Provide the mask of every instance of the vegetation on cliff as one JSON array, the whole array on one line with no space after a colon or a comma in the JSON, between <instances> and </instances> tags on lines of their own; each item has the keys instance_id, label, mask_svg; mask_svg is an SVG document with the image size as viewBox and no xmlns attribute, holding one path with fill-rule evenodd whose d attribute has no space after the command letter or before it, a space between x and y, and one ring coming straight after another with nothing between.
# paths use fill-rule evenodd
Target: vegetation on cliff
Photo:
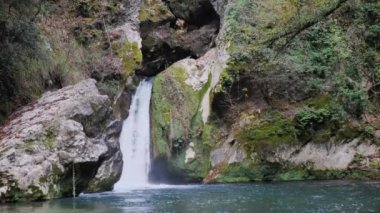
<instances>
[{"instance_id":1,"label":"vegetation on cliff","mask_svg":"<svg viewBox=\"0 0 380 213\"><path fill-rule=\"evenodd\" d=\"M226 44L231 55L227 68L221 77L220 88L216 93L213 106L220 119L228 122L241 145L249 156L258 154L261 159L271 155L271 150L289 144L322 143L348 141L358 138L362 141L369 141L376 143L374 132L379 128L377 80L377 73L379 69L379 55L377 27L380 18L379 1L313 1L309 2L289 1L284 2L240 0L227 5L225 16L225 25L220 37L221 42ZM283 179L287 177L299 176L295 179L322 178L332 178L337 176L321 172L317 175L311 174L306 175L296 167L296 173L288 174L288 169L292 173L293 167L286 168L282 165L277 165L276 174L270 173L269 179ZM370 176L374 179L377 170L370 169L366 172L346 172L340 177L366 178ZM237 164L235 169L222 169L227 177L234 173L240 173L235 177L248 177ZM260 162L258 166L267 168L269 162ZM243 121L245 122L243 128L236 126ZM277 175L284 168L285 175ZM275 165L268 166L273 169ZM254 177L247 180L258 179Z\"/></svg>"},{"instance_id":2,"label":"vegetation on cliff","mask_svg":"<svg viewBox=\"0 0 380 213\"><path fill-rule=\"evenodd\" d=\"M127 84L118 96L123 108L127 108L135 81L128 78L137 74L149 76L157 75L153 81L152 114L153 175L160 173L158 165L163 165L165 172L185 181L200 181L207 175L216 182L350 178L379 178L379 157L375 155L356 154L345 169L319 169L312 163L291 163L277 156L279 150L285 152L293 148L299 152L307 146L356 146L356 141L369 147L379 146L380 136L380 0L322 0L304 1L246 0L224 1L216 8L215 1L203 0L143 0L135 14L140 24L131 25L128 10L133 1L122 1L76 0L72 2L47 0L11 1L2 0L0 4L0 103L0 123L18 107L37 99L43 92L60 88L90 77L95 78L102 93L106 94L114 100L122 82ZM215 88L214 79L220 76L210 71L208 78L201 76L205 64L197 64L193 69L174 62L187 57L198 59L214 47L218 50L226 49L230 57L227 64L219 64L218 56L207 58L208 65L221 67L221 76ZM214 166L210 152L223 146L243 150L244 155L232 160L225 156L224 163ZM213 106L207 123L202 113L209 105ZM141 36L130 33L131 28L140 30ZM54 142L48 138L44 142L48 149ZM198 88L194 87L194 79L200 82ZM129 113L121 113L123 118Z\"/></svg>"},{"instance_id":3,"label":"vegetation on cliff","mask_svg":"<svg viewBox=\"0 0 380 213\"><path fill-rule=\"evenodd\" d=\"M120 60L112 54L118 50L112 50L111 43L120 37L120 33L107 31L110 27L117 24L123 16L122 3L118 1L109 1L105 4L95 0L76 0L72 2L43 0L23 1L8 1L2 0L0 4L0 93L0 123L3 119L17 108L39 97L45 91L58 89L78 82L83 79L90 77L97 79L104 93L114 97L118 86L114 83L122 78L122 66Z\"/></svg>"}]
</instances>

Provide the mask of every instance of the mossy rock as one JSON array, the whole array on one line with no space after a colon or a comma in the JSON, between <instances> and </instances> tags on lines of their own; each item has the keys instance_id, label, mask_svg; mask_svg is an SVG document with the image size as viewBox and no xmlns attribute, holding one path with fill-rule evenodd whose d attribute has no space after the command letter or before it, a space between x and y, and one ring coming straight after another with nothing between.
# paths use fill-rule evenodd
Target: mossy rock
<instances>
[{"instance_id":1,"label":"mossy rock","mask_svg":"<svg viewBox=\"0 0 380 213\"><path fill-rule=\"evenodd\" d=\"M120 177L112 175L109 178L105 179L104 179L100 181L95 182L94 179L90 180L88 184L88 186L86 190L92 192L96 192L111 191L113 187L114 183L116 183L120 178Z\"/></svg>"},{"instance_id":2,"label":"mossy rock","mask_svg":"<svg viewBox=\"0 0 380 213\"><path fill-rule=\"evenodd\" d=\"M262 152L260 151L270 150L274 148L284 144L289 145L298 143L297 133L292 120L284 119L279 113L275 112L267 112L257 117L250 126L245 129L241 130L237 133L237 137L242 144L248 155L253 152L257 151Z\"/></svg>"},{"instance_id":3,"label":"mossy rock","mask_svg":"<svg viewBox=\"0 0 380 213\"><path fill-rule=\"evenodd\" d=\"M158 23L166 21L170 21L175 19L174 15L171 12L165 3L164 3L160 0L144 0L139 13L139 18L140 22L147 22Z\"/></svg>"},{"instance_id":4,"label":"mossy rock","mask_svg":"<svg viewBox=\"0 0 380 213\"><path fill-rule=\"evenodd\" d=\"M184 141L185 147L196 134L202 129L203 123L200 118L199 108L203 97L210 86L210 76L208 82L203 85L202 89L198 91L194 90L191 86L186 84L188 76L187 72L182 65L174 64L154 79L153 86L152 102L153 114L153 142L156 148L155 150L157 155L170 153L173 150L166 150L175 146L174 141Z\"/></svg>"},{"instance_id":5,"label":"mossy rock","mask_svg":"<svg viewBox=\"0 0 380 213\"><path fill-rule=\"evenodd\" d=\"M310 175L308 171L304 169L291 169L289 170L282 171L278 173L277 173L274 179L274 180L279 181L296 181L310 179Z\"/></svg>"},{"instance_id":6,"label":"mossy rock","mask_svg":"<svg viewBox=\"0 0 380 213\"><path fill-rule=\"evenodd\" d=\"M152 130L153 150L155 158L162 156L168 157L168 162L173 174L181 173L187 181L196 181L200 182L207 174L210 168L209 154L211 150L211 143L209 137L212 127L203 123L201 112L199 111L202 100L211 83L211 74L208 80L198 91L185 82L189 77L186 69L182 64L178 63L173 65L156 77L153 82L152 103ZM192 148L196 154L196 158L185 164L185 152L191 142L194 144Z\"/></svg>"},{"instance_id":7,"label":"mossy rock","mask_svg":"<svg viewBox=\"0 0 380 213\"><path fill-rule=\"evenodd\" d=\"M143 56L141 51L137 42L131 42L127 41L123 43L114 44L112 49L116 49L117 55L120 59L122 63L124 72L123 74L126 78L134 74L134 71L140 67L143 60Z\"/></svg>"},{"instance_id":8,"label":"mossy rock","mask_svg":"<svg viewBox=\"0 0 380 213\"><path fill-rule=\"evenodd\" d=\"M222 166L219 176L213 181L218 183L231 182L229 183L236 182L243 182L262 181L266 181L273 180L274 176L279 168L279 165L275 164L256 164L247 160L241 163L236 163Z\"/></svg>"}]
</instances>

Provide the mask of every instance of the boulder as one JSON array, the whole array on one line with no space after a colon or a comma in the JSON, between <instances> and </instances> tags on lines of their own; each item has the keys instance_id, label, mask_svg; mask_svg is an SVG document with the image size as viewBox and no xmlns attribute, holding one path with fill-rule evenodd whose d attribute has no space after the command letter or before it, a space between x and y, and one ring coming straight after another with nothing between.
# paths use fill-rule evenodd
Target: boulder
<instances>
[{"instance_id":1,"label":"boulder","mask_svg":"<svg viewBox=\"0 0 380 213\"><path fill-rule=\"evenodd\" d=\"M23 200L43 200L62 197L72 196L74 188L77 195L88 188L88 191L99 191L112 189L113 184L120 176L122 168L122 159L118 139L121 129L121 122L113 119L111 104L108 97L100 94L96 86L96 80L89 79L80 82L73 86L66 87L54 92L47 92L39 99L15 112L0 129L0 201L5 202Z\"/></svg>"}]
</instances>

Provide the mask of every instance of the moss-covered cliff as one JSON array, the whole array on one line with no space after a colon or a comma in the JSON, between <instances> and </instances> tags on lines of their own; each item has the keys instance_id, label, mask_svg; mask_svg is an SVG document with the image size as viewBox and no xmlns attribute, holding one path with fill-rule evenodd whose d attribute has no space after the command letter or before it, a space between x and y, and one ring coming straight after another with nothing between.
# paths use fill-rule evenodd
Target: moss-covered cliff
<instances>
[{"instance_id":1,"label":"moss-covered cliff","mask_svg":"<svg viewBox=\"0 0 380 213\"><path fill-rule=\"evenodd\" d=\"M378 142L379 126L377 87L377 73L379 69L379 35L377 30L380 16L379 1L312 1L308 2L290 1L281 1L239 0L218 5L218 12L222 14L222 26L217 39L217 46L222 49L226 49L230 57L226 64L220 66L221 73L218 84L212 88L210 98L212 107L211 116L206 124L199 126L199 133L208 132L206 139L200 138L196 144L208 145L211 150L205 153L210 162L202 162L212 168L204 181L228 182L233 181L320 179L343 178L379 178L379 147ZM153 126L154 144L160 139L160 147L166 147L165 152L169 159L178 162L176 155L171 155L172 137L186 137L184 146L180 151L183 161L190 148L188 133L183 131L183 122L190 126L184 129L191 129L194 113L184 116L188 108L200 109L199 104L190 100L197 93L188 94L187 87L179 86L172 88L172 76L168 76L174 69L178 75L184 75L185 71L174 66L158 76L154 86L153 115ZM183 85L187 78L177 78L177 85ZM178 165L184 176L188 172ZM166 125L157 121L166 119ZM166 105L166 100L176 103ZM156 109L165 106L166 110ZM178 109L182 113L175 113Z\"/></svg>"},{"instance_id":2,"label":"moss-covered cliff","mask_svg":"<svg viewBox=\"0 0 380 213\"><path fill-rule=\"evenodd\" d=\"M198 0L194 1L146 0L99 1L95 0L55 1L34 0L27 3L20 1L2 1L0 5L0 122L17 108L39 97L44 91L57 89L89 77L95 78L102 93L111 97L117 117L126 118L131 97L139 75L154 77L151 112L152 132L152 180L160 182L189 181L221 182L347 178L379 178L379 164L380 118L379 114L380 50L380 0L318 0L306 1L242 0L228 1Z\"/></svg>"},{"instance_id":3,"label":"moss-covered cliff","mask_svg":"<svg viewBox=\"0 0 380 213\"><path fill-rule=\"evenodd\" d=\"M22 106L40 97L42 93L48 90L55 90L78 82L83 79L91 77L97 80L101 91L109 96L113 100L119 89L121 80L129 76L139 66L142 59L139 43L133 38L131 30L125 29L124 24L129 22L133 27L132 15L139 12L135 5L135 1L107 1L89 0L61 1L39 0L27 1L17 0L15 1L0 1L0 123L18 107Z\"/></svg>"}]
</instances>

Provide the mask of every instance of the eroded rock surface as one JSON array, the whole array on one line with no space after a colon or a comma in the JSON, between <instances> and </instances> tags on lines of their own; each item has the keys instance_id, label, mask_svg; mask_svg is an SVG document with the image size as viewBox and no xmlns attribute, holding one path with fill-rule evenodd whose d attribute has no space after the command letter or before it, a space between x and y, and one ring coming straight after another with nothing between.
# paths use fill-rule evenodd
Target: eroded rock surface
<instances>
[{"instance_id":1,"label":"eroded rock surface","mask_svg":"<svg viewBox=\"0 0 380 213\"><path fill-rule=\"evenodd\" d=\"M112 189L113 184L121 174L122 160L118 140L121 129L121 122L113 120L109 97L99 94L95 80L87 79L73 86L69 86L54 92L48 92L35 102L17 111L0 130L0 201L39 200L62 197L71 196L73 188L73 174L75 175L76 189L77 194L87 189L91 191L99 191Z\"/></svg>"}]
</instances>

